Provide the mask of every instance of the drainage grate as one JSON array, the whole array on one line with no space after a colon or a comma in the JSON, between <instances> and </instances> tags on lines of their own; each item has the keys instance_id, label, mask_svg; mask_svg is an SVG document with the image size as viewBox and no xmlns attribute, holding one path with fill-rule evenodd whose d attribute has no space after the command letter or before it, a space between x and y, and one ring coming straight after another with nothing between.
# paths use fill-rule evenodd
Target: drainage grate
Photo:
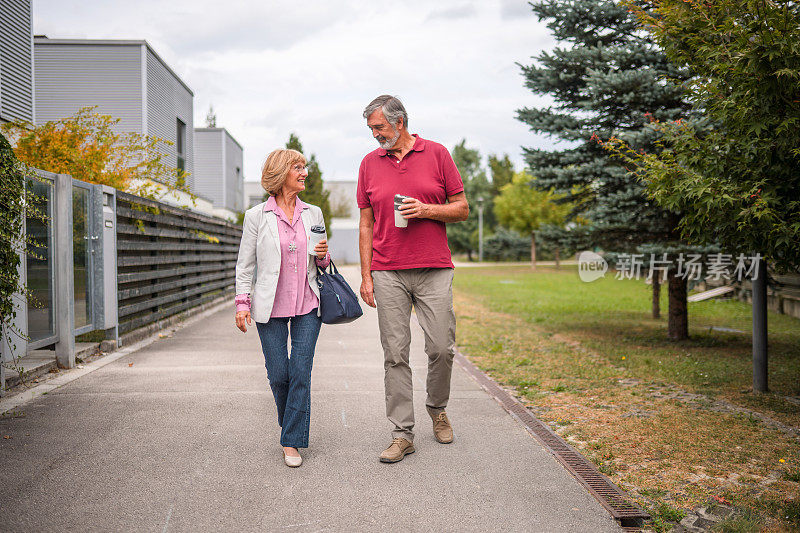
<instances>
[{"instance_id":1,"label":"drainage grate","mask_svg":"<svg viewBox=\"0 0 800 533\"><path fill-rule=\"evenodd\" d=\"M598 471L596 467L553 431L535 417L528 409L479 369L458 351L455 359L478 383L534 436L610 513L623 526L638 526L641 521L650 519L650 515L628 500L626 494Z\"/></svg>"}]
</instances>

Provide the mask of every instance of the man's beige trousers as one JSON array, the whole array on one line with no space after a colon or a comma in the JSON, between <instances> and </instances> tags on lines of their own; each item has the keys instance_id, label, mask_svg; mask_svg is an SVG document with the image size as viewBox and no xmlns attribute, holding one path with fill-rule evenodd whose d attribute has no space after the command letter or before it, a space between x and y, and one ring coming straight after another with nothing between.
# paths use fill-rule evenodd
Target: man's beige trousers
<instances>
[{"instance_id":1,"label":"man's beige trousers","mask_svg":"<svg viewBox=\"0 0 800 533\"><path fill-rule=\"evenodd\" d=\"M375 298L377 309L381 341L384 353L386 412L389 420L394 424L393 437L403 437L413 442L414 415L412 373L409 364L410 328L412 304L425 337L425 351L428 357L427 392L426 406L432 414L445 408L449 399L452 366L455 350L455 318L452 299L453 268L418 268L416 269L372 272Z\"/></svg>"}]
</instances>

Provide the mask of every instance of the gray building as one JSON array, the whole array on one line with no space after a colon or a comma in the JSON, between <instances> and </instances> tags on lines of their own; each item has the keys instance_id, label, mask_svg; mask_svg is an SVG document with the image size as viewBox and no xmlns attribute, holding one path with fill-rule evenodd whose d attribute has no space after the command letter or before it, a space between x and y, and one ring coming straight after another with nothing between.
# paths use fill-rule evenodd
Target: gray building
<instances>
[{"instance_id":1,"label":"gray building","mask_svg":"<svg viewBox=\"0 0 800 533\"><path fill-rule=\"evenodd\" d=\"M357 206L356 198L357 180L329 180L324 182L324 188L330 192L329 199L332 211L331 230L329 245L333 259L339 264L359 264L359 251L358 247L360 211Z\"/></svg>"},{"instance_id":2,"label":"gray building","mask_svg":"<svg viewBox=\"0 0 800 533\"><path fill-rule=\"evenodd\" d=\"M243 202L244 190L243 165L243 149L233 136L224 128L195 128L194 133L194 169L193 192L211 200L215 208L224 208L236 212L240 212L245 210Z\"/></svg>"},{"instance_id":3,"label":"gray building","mask_svg":"<svg viewBox=\"0 0 800 533\"><path fill-rule=\"evenodd\" d=\"M34 118L33 76L32 9L31 0L2 0L0 7L0 123L18 120L33 122ZM14 358L24 354L27 348L27 340L15 332L28 332L27 300L22 294L13 294L12 299L13 310L16 316L10 323L0 323L0 396L5 388L6 364ZM24 251L19 253L20 262L18 267L19 281L23 284L28 284L26 263L27 255ZM27 228L28 233L33 233L30 223ZM44 241L36 235L38 242Z\"/></svg>"},{"instance_id":4,"label":"gray building","mask_svg":"<svg viewBox=\"0 0 800 533\"><path fill-rule=\"evenodd\" d=\"M33 47L32 36L32 9L31 0L2 0L2 7L0 11L0 122L16 120L34 121Z\"/></svg>"},{"instance_id":5,"label":"gray building","mask_svg":"<svg viewBox=\"0 0 800 533\"><path fill-rule=\"evenodd\" d=\"M334 217L339 218L350 218L359 219L359 213L356 199L357 185L357 180L326 180L323 186L329 193L329 200Z\"/></svg>"},{"instance_id":6,"label":"gray building","mask_svg":"<svg viewBox=\"0 0 800 533\"><path fill-rule=\"evenodd\" d=\"M162 148L166 165L184 169L189 175L187 182L193 191L194 153L193 92L144 40L108 40L54 39L34 37L35 99L35 121L39 124L73 115L80 109L87 106L98 106L97 111L121 119L117 126L119 132L133 132L161 138L174 144Z\"/></svg>"},{"instance_id":7,"label":"gray building","mask_svg":"<svg viewBox=\"0 0 800 533\"><path fill-rule=\"evenodd\" d=\"M245 209L252 207L264 201L265 191L260 181L246 181L244 184L243 200Z\"/></svg>"}]
</instances>

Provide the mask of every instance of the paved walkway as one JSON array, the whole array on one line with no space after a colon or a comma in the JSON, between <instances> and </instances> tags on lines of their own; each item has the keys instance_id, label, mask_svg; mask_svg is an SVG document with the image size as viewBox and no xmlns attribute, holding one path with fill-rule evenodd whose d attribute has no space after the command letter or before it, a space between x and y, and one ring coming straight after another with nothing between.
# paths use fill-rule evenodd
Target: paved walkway
<instances>
[{"instance_id":1,"label":"paved walkway","mask_svg":"<svg viewBox=\"0 0 800 533\"><path fill-rule=\"evenodd\" d=\"M22 406L25 416L0 418L0 453L0 530L7 531L478 531L589 532L620 531L605 510L516 422L459 368L454 368L452 398L448 409L457 438L450 446L436 443L424 405L425 359L419 327L413 332L412 359L417 419L416 453L394 465L379 464L377 455L390 441L390 426L384 416L383 373L376 314L371 308L353 325L323 326L313 372L311 447L303 453L305 464L297 470L283 466L274 405L267 383L258 338L254 328L244 335L234 328L232 307L207 317ZM348 267L345 273L354 283L357 270Z\"/></svg>"}]
</instances>

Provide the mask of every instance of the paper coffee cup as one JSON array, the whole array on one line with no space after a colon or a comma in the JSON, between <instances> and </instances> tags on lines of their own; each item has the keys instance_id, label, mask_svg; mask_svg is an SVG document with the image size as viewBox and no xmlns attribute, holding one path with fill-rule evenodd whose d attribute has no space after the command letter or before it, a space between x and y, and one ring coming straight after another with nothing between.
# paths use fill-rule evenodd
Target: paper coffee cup
<instances>
[{"instance_id":1,"label":"paper coffee cup","mask_svg":"<svg viewBox=\"0 0 800 533\"><path fill-rule=\"evenodd\" d=\"M397 194L394 198L394 216L395 226L399 228L404 228L408 226L408 219L405 219L398 208L403 204L403 200L410 197L402 195Z\"/></svg>"},{"instance_id":2,"label":"paper coffee cup","mask_svg":"<svg viewBox=\"0 0 800 533\"><path fill-rule=\"evenodd\" d=\"M310 228L310 234L308 246L308 251L309 255L316 256L314 249L322 240L326 239L326 231L324 225L315 225Z\"/></svg>"}]
</instances>

